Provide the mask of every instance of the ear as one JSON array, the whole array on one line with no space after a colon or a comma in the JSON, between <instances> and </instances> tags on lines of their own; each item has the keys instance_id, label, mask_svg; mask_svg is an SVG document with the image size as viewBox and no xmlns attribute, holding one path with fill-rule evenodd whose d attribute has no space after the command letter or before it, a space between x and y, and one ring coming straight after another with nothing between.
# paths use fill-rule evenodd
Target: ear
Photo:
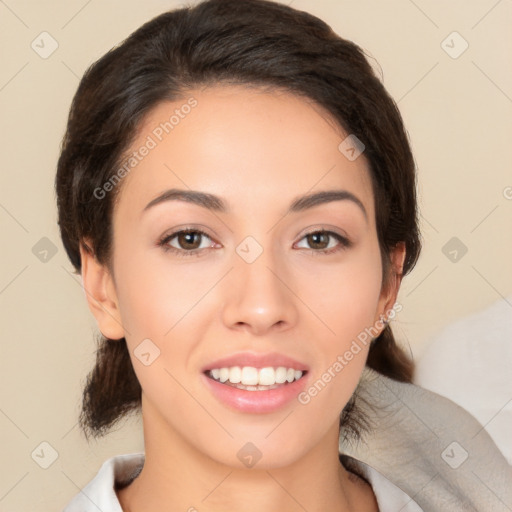
<instances>
[{"instance_id":1,"label":"ear","mask_svg":"<svg viewBox=\"0 0 512 512\"><path fill-rule=\"evenodd\" d=\"M390 310L392 310L397 298L403 274L403 269L406 253L405 242L399 242L392 250L390 254L390 267L388 276L383 284L379 301L376 321L378 319L388 320L387 315Z\"/></svg>"},{"instance_id":2,"label":"ear","mask_svg":"<svg viewBox=\"0 0 512 512\"><path fill-rule=\"evenodd\" d=\"M82 281L84 290L89 307L96 320L101 333L107 338L115 340L120 339L124 337L124 331L121 320L114 280L108 268L98 262L92 249L93 245L87 240L80 243L81 271Z\"/></svg>"}]
</instances>

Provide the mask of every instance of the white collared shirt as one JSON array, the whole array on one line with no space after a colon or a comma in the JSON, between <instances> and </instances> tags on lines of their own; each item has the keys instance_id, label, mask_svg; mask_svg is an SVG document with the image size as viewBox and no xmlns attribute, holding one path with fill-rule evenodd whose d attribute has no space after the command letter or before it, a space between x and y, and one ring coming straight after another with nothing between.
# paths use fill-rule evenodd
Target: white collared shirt
<instances>
[{"instance_id":1,"label":"white collared shirt","mask_svg":"<svg viewBox=\"0 0 512 512\"><path fill-rule=\"evenodd\" d=\"M145 460L144 453L135 453L115 456L104 462L96 476L76 495L66 507L63 512L123 512L114 488L116 482L124 482L131 481L139 472ZM356 461L366 479L370 482L377 500L380 512L422 512L421 508L403 491L374 469L364 463Z\"/></svg>"}]
</instances>

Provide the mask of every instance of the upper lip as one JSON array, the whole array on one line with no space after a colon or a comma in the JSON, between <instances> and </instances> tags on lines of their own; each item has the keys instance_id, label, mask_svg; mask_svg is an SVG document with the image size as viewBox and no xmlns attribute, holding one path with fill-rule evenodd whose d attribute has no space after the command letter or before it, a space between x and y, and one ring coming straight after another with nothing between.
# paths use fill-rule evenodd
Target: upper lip
<instances>
[{"instance_id":1,"label":"upper lip","mask_svg":"<svg viewBox=\"0 0 512 512\"><path fill-rule=\"evenodd\" d=\"M214 369L237 366L242 367L253 367L257 368L272 367L281 367L292 368L296 370L307 371L309 366L288 356L274 352L270 353L240 352L216 360L206 365L202 371L205 372Z\"/></svg>"}]
</instances>

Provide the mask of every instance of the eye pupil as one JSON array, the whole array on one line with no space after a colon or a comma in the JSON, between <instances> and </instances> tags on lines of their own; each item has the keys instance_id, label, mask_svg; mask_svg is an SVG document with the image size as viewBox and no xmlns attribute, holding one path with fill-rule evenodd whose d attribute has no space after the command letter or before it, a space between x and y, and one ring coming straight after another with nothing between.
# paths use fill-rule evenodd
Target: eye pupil
<instances>
[{"instance_id":1,"label":"eye pupil","mask_svg":"<svg viewBox=\"0 0 512 512\"><path fill-rule=\"evenodd\" d=\"M196 232L183 232L178 235L178 241L180 246L184 248L191 249L197 249L200 245L200 234ZM194 237L196 238L195 243L194 242Z\"/></svg>"},{"instance_id":2,"label":"eye pupil","mask_svg":"<svg viewBox=\"0 0 512 512\"><path fill-rule=\"evenodd\" d=\"M322 249L327 247L329 243L329 238L328 234L324 233L315 233L308 235L308 243L309 243L311 247L315 248Z\"/></svg>"}]
</instances>

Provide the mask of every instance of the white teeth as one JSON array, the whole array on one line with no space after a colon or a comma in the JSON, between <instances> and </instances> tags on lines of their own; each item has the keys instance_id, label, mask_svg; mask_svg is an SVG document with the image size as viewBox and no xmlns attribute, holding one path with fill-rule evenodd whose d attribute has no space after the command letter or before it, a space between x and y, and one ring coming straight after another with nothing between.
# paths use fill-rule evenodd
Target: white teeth
<instances>
[{"instance_id":1,"label":"white teeth","mask_svg":"<svg viewBox=\"0 0 512 512\"><path fill-rule=\"evenodd\" d=\"M275 373L275 382L281 384L285 382L286 380L287 373L287 369L284 367L278 367Z\"/></svg>"},{"instance_id":2,"label":"white teeth","mask_svg":"<svg viewBox=\"0 0 512 512\"><path fill-rule=\"evenodd\" d=\"M243 367L241 371L242 375L241 382L242 384L247 386L254 385L258 385L259 381L258 369L257 369L253 367Z\"/></svg>"},{"instance_id":3,"label":"white teeth","mask_svg":"<svg viewBox=\"0 0 512 512\"><path fill-rule=\"evenodd\" d=\"M219 372L219 379L221 383L222 383L226 382L229 378L229 373L230 373L228 368L221 368Z\"/></svg>"},{"instance_id":4,"label":"white teeth","mask_svg":"<svg viewBox=\"0 0 512 512\"><path fill-rule=\"evenodd\" d=\"M222 383L229 381L229 384L234 385L239 388L253 391L265 389L274 389L278 384L290 383L303 377L303 372L294 368L278 367L266 367L259 369L247 366L245 367L233 366L235 367L225 367L213 369L208 372L210 377Z\"/></svg>"},{"instance_id":5,"label":"white teeth","mask_svg":"<svg viewBox=\"0 0 512 512\"><path fill-rule=\"evenodd\" d=\"M257 382L261 385L271 385L275 384L275 373L274 368L270 367L266 367L259 370L259 382Z\"/></svg>"},{"instance_id":6,"label":"white teeth","mask_svg":"<svg viewBox=\"0 0 512 512\"><path fill-rule=\"evenodd\" d=\"M240 367L233 367L229 369L229 382L234 383L232 384L240 383L242 379L242 372Z\"/></svg>"}]
</instances>

